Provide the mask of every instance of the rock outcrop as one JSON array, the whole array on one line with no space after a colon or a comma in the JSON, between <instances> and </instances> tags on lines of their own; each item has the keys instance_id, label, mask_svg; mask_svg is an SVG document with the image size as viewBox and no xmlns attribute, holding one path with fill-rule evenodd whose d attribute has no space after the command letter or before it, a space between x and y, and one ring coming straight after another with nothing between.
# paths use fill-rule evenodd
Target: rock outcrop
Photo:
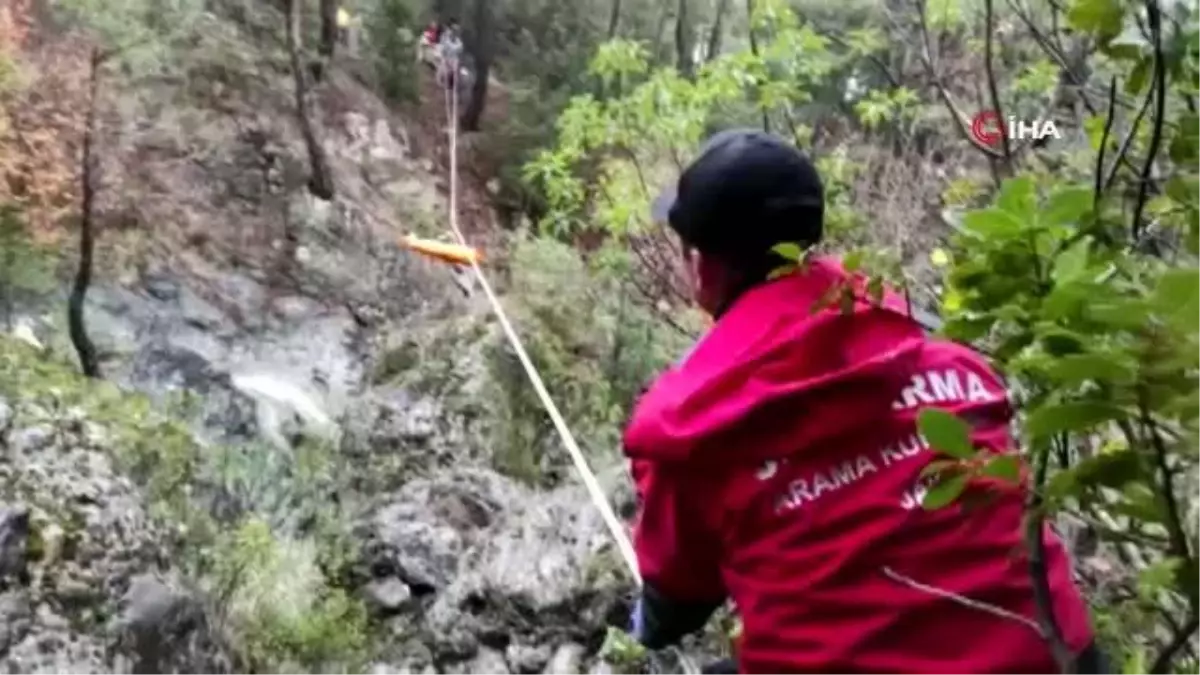
<instances>
[{"instance_id":1,"label":"rock outcrop","mask_svg":"<svg viewBox=\"0 0 1200 675\"><path fill-rule=\"evenodd\" d=\"M37 404L0 399L0 451L0 492L9 502L0 507L0 656L9 672L221 672L230 668L228 657L215 634L208 628L199 600L178 580L168 555L171 534L147 512L143 491L113 467L112 450L104 432L76 408L55 410Z\"/></svg>"}]
</instances>

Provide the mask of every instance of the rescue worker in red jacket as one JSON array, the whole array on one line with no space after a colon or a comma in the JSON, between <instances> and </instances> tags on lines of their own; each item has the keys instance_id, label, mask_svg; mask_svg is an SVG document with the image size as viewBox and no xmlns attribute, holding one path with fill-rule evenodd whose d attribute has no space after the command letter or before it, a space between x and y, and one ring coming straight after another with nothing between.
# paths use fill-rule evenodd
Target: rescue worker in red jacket
<instances>
[{"instance_id":1,"label":"rescue worker in red jacket","mask_svg":"<svg viewBox=\"0 0 1200 675\"><path fill-rule=\"evenodd\" d=\"M634 540L645 585L634 613L634 633L647 647L662 648L701 628L715 609L731 598L744 625L737 653L740 672L1038 673L1058 670L1039 623L1022 535L1023 494L1015 484L972 485L967 491L987 490L992 500L973 507L958 503L935 511L920 506L928 484L921 471L936 455L916 432L916 415L927 405L949 410L973 423L975 444L993 452L1012 451L1008 428L1013 414L1004 384L983 358L969 348L928 336L895 293L874 304L858 280L831 258L814 257L797 272L768 281L769 273L786 262L769 251L778 242L794 242L806 248L822 241L823 185L811 161L794 147L765 133L737 130L716 134L655 208L681 238L697 301L716 321L687 357L660 377L640 399L623 439L640 499ZM1102 672L1103 664L1063 543L1047 528L1043 536L1053 610L1066 645L1078 659L1076 672ZM834 284L857 288L852 311L811 309Z\"/></svg>"},{"instance_id":2,"label":"rescue worker in red jacket","mask_svg":"<svg viewBox=\"0 0 1200 675\"><path fill-rule=\"evenodd\" d=\"M441 23L435 20L430 22L423 34L422 38L428 45L435 45L438 43L441 31Z\"/></svg>"}]
</instances>

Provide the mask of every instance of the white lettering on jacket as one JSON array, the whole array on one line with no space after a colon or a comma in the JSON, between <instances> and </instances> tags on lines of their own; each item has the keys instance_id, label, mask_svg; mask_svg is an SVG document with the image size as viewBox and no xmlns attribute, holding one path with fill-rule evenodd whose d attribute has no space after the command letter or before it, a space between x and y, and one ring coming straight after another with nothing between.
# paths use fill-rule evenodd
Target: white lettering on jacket
<instances>
[{"instance_id":1,"label":"white lettering on jacket","mask_svg":"<svg viewBox=\"0 0 1200 675\"><path fill-rule=\"evenodd\" d=\"M893 410L905 410L932 403L965 401L974 402L993 402L1002 396L989 391L979 374L969 370L946 368L913 374L909 385L904 388L892 406Z\"/></svg>"},{"instance_id":2,"label":"white lettering on jacket","mask_svg":"<svg viewBox=\"0 0 1200 675\"><path fill-rule=\"evenodd\" d=\"M791 480L775 498L775 513L781 513L797 509L838 491L868 476L891 468L921 454L930 447L920 434L914 432L881 448L860 454L844 461L828 466ZM950 368L942 368L916 373L891 407L895 410L903 410L934 403L973 402L977 403L997 401L1005 397L1004 393L990 390L980 375L969 370ZM911 509L918 501L924 485L920 483L900 498L903 508ZM757 474L758 480L767 481L777 473L778 465L773 461L764 465Z\"/></svg>"}]
</instances>

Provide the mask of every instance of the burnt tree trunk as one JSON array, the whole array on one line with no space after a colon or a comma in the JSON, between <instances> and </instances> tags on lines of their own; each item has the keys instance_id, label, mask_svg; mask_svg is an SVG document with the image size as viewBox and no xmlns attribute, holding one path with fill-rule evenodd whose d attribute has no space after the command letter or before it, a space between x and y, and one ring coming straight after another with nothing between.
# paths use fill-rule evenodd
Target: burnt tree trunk
<instances>
[{"instance_id":1,"label":"burnt tree trunk","mask_svg":"<svg viewBox=\"0 0 1200 675\"><path fill-rule=\"evenodd\" d=\"M491 15L489 9L489 0L475 0L474 11L474 47L473 51L475 71L473 77L469 103L461 118L462 129L469 132L478 131L486 104L489 82L490 70L493 54Z\"/></svg>"},{"instance_id":2,"label":"burnt tree trunk","mask_svg":"<svg viewBox=\"0 0 1200 675\"><path fill-rule=\"evenodd\" d=\"M690 79L693 73L693 33L689 18L688 0L678 0L676 17L675 34L676 57L677 67L681 74Z\"/></svg>"},{"instance_id":3,"label":"burnt tree trunk","mask_svg":"<svg viewBox=\"0 0 1200 675\"><path fill-rule=\"evenodd\" d=\"M300 0L288 0L287 9L287 29L286 34L294 80L297 114L309 157L311 174L308 186L311 193L324 200L331 200L335 193L331 172L326 155L317 135L308 98L308 89L306 73L302 63L300 37Z\"/></svg>"},{"instance_id":4,"label":"burnt tree trunk","mask_svg":"<svg viewBox=\"0 0 1200 675\"><path fill-rule=\"evenodd\" d=\"M621 11L621 0L613 0L611 7L607 33L607 39L611 40L616 37L619 26Z\"/></svg>"},{"instance_id":5,"label":"burnt tree trunk","mask_svg":"<svg viewBox=\"0 0 1200 675\"><path fill-rule=\"evenodd\" d=\"M721 52L724 29L724 22L725 14L728 8L729 0L719 0L715 11L714 22L709 37L706 52L706 60L710 61L716 58Z\"/></svg>"},{"instance_id":6,"label":"burnt tree trunk","mask_svg":"<svg viewBox=\"0 0 1200 675\"><path fill-rule=\"evenodd\" d=\"M99 75L103 57L98 48L93 48L90 62L88 104L82 142L80 238L80 256L67 306L69 335L80 361L81 370L88 378L101 378L97 349L87 334L84 314L84 305L93 274L95 239L94 204L95 198L95 173L93 148L96 125L97 98Z\"/></svg>"},{"instance_id":7,"label":"burnt tree trunk","mask_svg":"<svg viewBox=\"0 0 1200 675\"><path fill-rule=\"evenodd\" d=\"M663 2L662 10L658 20L654 35L655 35L652 52L655 61L661 56L665 39L667 23L671 16L671 12L667 4Z\"/></svg>"},{"instance_id":8,"label":"burnt tree trunk","mask_svg":"<svg viewBox=\"0 0 1200 675\"><path fill-rule=\"evenodd\" d=\"M746 0L746 7L748 27L748 35L752 53L757 58L760 53L756 33L754 29L754 0ZM767 110L764 108L761 109L762 125L765 132L770 133L771 129L770 120Z\"/></svg>"},{"instance_id":9,"label":"burnt tree trunk","mask_svg":"<svg viewBox=\"0 0 1200 675\"><path fill-rule=\"evenodd\" d=\"M338 40L338 27L337 23L338 7L337 0L320 0L320 14L321 24L319 54L327 61L333 58Z\"/></svg>"}]
</instances>

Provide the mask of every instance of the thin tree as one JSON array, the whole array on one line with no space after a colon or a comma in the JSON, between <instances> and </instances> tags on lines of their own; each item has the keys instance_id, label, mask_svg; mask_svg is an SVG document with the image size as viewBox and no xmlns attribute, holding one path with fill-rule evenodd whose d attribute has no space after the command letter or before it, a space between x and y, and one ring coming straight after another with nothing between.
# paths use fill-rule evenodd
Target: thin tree
<instances>
[{"instance_id":1,"label":"thin tree","mask_svg":"<svg viewBox=\"0 0 1200 675\"><path fill-rule=\"evenodd\" d=\"M97 113L97 96L101 66L105 57L99 48L93 48L90 60L87 111L82 142L80 237L80 255L68 303L68 326L70 338L79 358L81 369L85 376L100 379L101 375L97 350L87 333L84 315L84 308L93 273L95 238L94 206L96 189L93 151Z\"/></svg>"},{"instance_id":2,"label":"thin tree","mask_svg":"<svg viewBox=\"0 0 1200 675\"><path fill-rule=\"evenodd\" d=\"M677 55L677 68L685 77L692 78L693 70L693 33L689 18L689 8L687 0L678 0L675 33L675 43Z\"/></svg>"},{"instance_id":3,"label":"thin tree","mask_svg":"<svg viewBox=\"0 0 1200 675\"><path fill-rule=\"evenodd\" d=\"M748 36L752 54L757 58L760 53L754 23L755 23L754 0L746 0L746 7L748 26ZM765 107L761 109L762 125L765 132L770 133L771 129L770 120L768 113Z\"/></svg>"},{"instance_id":4,"label":"thin tree","mask_svg":"<svg viewBox=\"0 0 1200 675\"><path fill-rule=\"evenodd\" d=\"M330 61L334 56L338 39L338 27L337 23L338 7L338 0L320 0L319 8L321 23L319 53L325 61Z\"/></svg>"},{"instance_id":5,"label":"thin tree","mask_svg":"<svg viewBox=\"0 0 1200 675\"><path fill-rule=\"evenodd\" d=\"M485 107L489 84L490 70L493 54L491 15L489 9L489 0L475 0L474 9L474 47L473 51L475 70L469 102L461 118L461 124L464 131L478 131Z\"/></svg>"},{"instance_id":6,"label":"thin tree","mask_svg":"<svg viewBox=\"0 0 1200 675\"><path fill-rule=\"evenodd\" d=\"M612 40L616 38L620 20L622 5L621 0L613 0L611 7L607 32L607 39Z\"/></svg>"},{"instance_id":7,"label":"thin tree","mask_svg":"<svg viewBox=\"0 0 1200 675\"><path fill-rule=\"evenodd\" d=\"M721 52L724 29L724 22L725 14L728 8L729 0L719 0L715 10L714 21L709 36L706 53L706 60L710 61L718 56Z\"/></svg>"},{"instance_id":8,"label":"thin tree","mask_svg":"<svg viewBox=\"0 0 1200 675\"><path fill-rule=\"evenodd\" d=\"M326 155L317 135L308 98L308 89L306 73L302 63L300 37L300 0L287 0L287 25L286 38L293 72L297 113L309 157L311 174L308 186L311 193L324 200L331 200L335 193L331 170Z\"/></svg>"}]
</instances>

